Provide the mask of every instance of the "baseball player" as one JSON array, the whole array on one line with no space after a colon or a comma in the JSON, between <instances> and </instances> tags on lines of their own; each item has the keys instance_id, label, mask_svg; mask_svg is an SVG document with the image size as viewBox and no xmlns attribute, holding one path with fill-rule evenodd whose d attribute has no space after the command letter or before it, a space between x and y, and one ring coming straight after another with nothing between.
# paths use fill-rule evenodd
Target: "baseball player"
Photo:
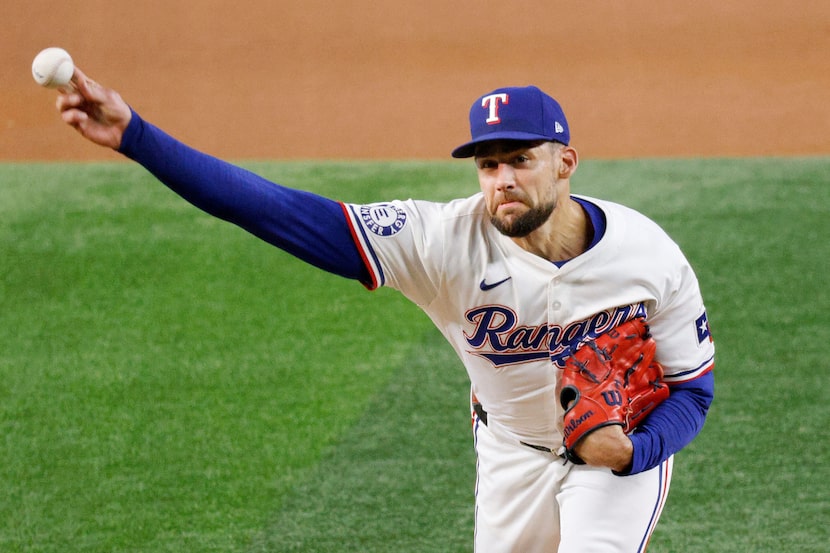
<instances>
[{"instance_id":1,"label":"baseball player","mask_svg":"<svg viewBox=\"0 0 830 553\"><path fill-rule=\"evenodd\" d=\"M570 144L569 126L558 102L536 87L499 88L475 100L469 113L471 140L452 151L454 158L474 158L481 192L446 203L400 199L363 205L346 204L272 183L252 173L192 149L142 119L115 91L97 84L76 69L76 91L61 91L56 104L64 120L92 142L113 148L144 166L167 186L200 209L238 225L266 241L322 269L361 282L367 289L392 286L423 309L454 348L469 374L477 470L474 543L476 552L644 552L663 508L671 480L673 455L687 445L701 430L713 395L714 348L696 276L676 244L653 222L631 209L603 200L572 194L569 180L578 168L578 154ZM558 386L563 370L580 347L635 319L646 321L669 394L637 427L626 432L622 424L599 425L569 450L562 440L582 420L563 421L574 402L563 402Z\"/></svg>"}]
</instances>

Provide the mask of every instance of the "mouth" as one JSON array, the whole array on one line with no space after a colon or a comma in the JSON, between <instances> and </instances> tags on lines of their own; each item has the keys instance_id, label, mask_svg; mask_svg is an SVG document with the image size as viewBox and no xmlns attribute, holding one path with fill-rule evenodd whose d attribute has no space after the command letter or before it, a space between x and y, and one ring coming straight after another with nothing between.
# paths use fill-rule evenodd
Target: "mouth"
<instances>
[{"instance_id":1,"label":"mouth","mask_svg":"<svg viewBox=\"0 0 830 553\"><path fill-rule=\"evenodd\" d=\"M519 199L510 197L505 198L496 205L496 212L511 211L520 208L527 207L525 203Z\"/></svg>"},{"instance_id":2,"label":"mouth","mask_svg":"<svg viewBox=\"0 0 830 553\"><path fill-rule=\"evenodd\" d=\"M524 204L518 201L512 201L508 202L504 202L499 204L496 209L497 213L513 211L520 208L524 206Z\"/></svg>"}]
</instances>

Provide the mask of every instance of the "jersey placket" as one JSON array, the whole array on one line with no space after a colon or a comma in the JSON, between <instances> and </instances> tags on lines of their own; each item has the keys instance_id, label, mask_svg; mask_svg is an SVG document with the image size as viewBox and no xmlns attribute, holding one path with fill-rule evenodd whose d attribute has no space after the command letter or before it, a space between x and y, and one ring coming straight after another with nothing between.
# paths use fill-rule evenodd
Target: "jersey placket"
<instances>
[{"instance_id":1,"label":"jersey placket","mask_svg":"<svg viewBox=\"0 0 830 553\"><path fill-rule=\"evenodd\" d=\"M568 300L563 291L564 287L562 281L562 276L558 271L551 279L548 288L548 323L553 324L562 325L565 321L567 314L571 311L568 304Z\"/></svg>"}]
</instances>

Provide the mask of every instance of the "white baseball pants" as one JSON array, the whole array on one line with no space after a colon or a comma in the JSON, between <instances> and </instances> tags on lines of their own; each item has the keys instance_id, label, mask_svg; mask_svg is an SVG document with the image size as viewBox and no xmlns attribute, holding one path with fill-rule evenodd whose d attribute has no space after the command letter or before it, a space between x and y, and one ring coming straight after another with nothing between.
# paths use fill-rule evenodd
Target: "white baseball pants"
<instances>
[{"instance_id":1,"label":"white baseball pants","mask_svg":"<svg viewBox=\"0 0 830 553\"><path fill-rule=\"evenodd\" d=\"M650 470L633 476L617 476L607 469L567 463L556 454L540 451L496 435L474 415L473 424L477 462L475 533L475 553L643 553L657 522L668 494L673 458Z\"/></svg>"}]
</instances>

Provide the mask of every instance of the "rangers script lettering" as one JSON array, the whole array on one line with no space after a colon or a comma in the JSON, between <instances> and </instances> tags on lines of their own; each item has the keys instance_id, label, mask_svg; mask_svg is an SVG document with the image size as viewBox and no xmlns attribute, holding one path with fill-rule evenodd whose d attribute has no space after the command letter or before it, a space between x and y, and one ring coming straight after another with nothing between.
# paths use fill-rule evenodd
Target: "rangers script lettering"
<instances>
[{"instance_id":1,"label":"rangers script lettering","mask_svg":"<svg viewBox=\"0 0 830 553\"><path fill-rule=\"evenodd\" d=\"M542 324L535 326L522 326L517 324L518 317L514 311L506 306L492 305L479 307L469 310L466 314L467 321L474 324L472 331L464 334L465 340L474 350L469 353L485 358L497 367L539 360L548 357L558 367L564 367L564 361L578 345L584 341L596 338L599 334L635 317L644 316L646 312L644 304L637 304L600 312L587 319L562 326L555 324ZM489 351L484 350L489 346Z\"/></svg>"}]
</instances>

